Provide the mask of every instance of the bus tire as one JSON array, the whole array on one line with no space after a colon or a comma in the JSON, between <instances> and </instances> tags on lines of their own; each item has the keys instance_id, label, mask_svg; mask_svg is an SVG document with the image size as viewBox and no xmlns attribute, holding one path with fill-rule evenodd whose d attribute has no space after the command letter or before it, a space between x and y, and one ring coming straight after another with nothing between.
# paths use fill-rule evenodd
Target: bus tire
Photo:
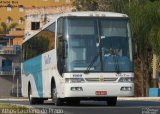
<instances>
[{"instance_id":1,"label":"bus tire","mask_svg":"<svg viewBox=\"0 0 160 114\"><path fill-rule=\"evenodd\" d=\"M67 104L71 106L76 106L80 105L80 100L69 100L68 99Z\"/></svg>"},{"instance_id":2,"label":"bus tire","mask_svg":"<svg viewBox=\"0 0 160 114\"><path fill-rule=\"evenodd\" d=\"M29 102L32 106L32 104L36 104L36 98L33 98L32 95L32 90L30 85L29 84L28 93Z\"/></svg>"},{"instance_id":3,"label":"bus tire","mask_svg":"<svg viewBox=\"0 0 160 114\"><path fill-rule=\"evenodd\" d=\"M37 104L43 104L44 103L44 99L40 98L37 99Z\"/></svg>"},{"instance_id":4,"label":"bus tire","mask_svg":"<svg viewBox=\"0 0 160 114\"><path fill-rule=\"evenodd\" d=\"M55 106L62 106L63 104L63 100L59 98L58 97L56 103L55 101Z\"/></svg>"},{"instance_id":5,"label":"bus tire","mask_svg":"<svg viewBox=\"0 0 160 114\"><path fill-rule=\"evenodd\" d=\"M108 106L116 106L117 102L117 97L111 97L107 99L107 102Z\"/></svg>"},{"instance_id":6,"label":"bus tire","mask_svg":"<svg viewBox=\"0 0 160 114\"><path fill-rule=\"evenodd\" d=\"M53 86L53 82L51 88L51 93L52 101L54 102L55 106L59 106L63 105L63 100L57 97L57 90L55 84Z\"/></svg>"}]
</instances>

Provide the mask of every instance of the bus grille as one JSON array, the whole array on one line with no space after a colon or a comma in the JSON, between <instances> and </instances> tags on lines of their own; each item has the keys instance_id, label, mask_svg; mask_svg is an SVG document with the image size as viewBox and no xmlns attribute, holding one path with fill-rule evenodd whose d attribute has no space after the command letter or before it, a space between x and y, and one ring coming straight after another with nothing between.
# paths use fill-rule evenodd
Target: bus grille
<instances>
[{"instance_id":1,"label":"bus grille","mask_svg":"<svg viewBox=\"0 0 160 114\"><path fill-rule=\"evenodd\" d=\"M114 82L119 78L85 78L86 81L91 82Z\"/></svg>"}]
</instances>

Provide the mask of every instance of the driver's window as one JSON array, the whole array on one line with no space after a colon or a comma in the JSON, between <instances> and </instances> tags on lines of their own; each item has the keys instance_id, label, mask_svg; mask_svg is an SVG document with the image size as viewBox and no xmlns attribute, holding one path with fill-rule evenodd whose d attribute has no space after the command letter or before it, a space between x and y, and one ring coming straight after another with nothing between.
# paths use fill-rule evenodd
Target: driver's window
<instances>
[{"instance_id":1,"label":"driver's window","mask_svg":"<svg viewBox=\"0 0 160 114\"><path fill-rule=\"evenodd\" d=\"M62 50L63 52L62 48L63 46L62 45L63 41L62 43L63 39L63 27L62 18L58 20L57 25L57 50L58 56L62 56Z\"/></svg>"},{"instance_id":2,"label":"driver's window","mask_svg":"<svg viewBox=\"0 0 160 114\"><path fill-rule=\"evenodd\" d=\"M60 18L57 23L57 60L58 64L57 62L58 66L58 69L60 74L62 74L63 70L63 65L64 67L63 63L64 65L63 60L63 53L64 55L63 48L63 20L64 19Z\"/></svg>"}]
</instances>

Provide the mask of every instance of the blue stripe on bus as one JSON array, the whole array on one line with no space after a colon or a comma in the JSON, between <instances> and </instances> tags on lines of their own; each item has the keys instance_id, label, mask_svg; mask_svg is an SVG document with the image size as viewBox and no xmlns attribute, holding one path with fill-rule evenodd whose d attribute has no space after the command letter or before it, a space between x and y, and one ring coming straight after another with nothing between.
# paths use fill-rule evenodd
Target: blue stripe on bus
<instances>
[{"instance_id":1,"label":"blue stripe on bus","mask_svg":"<svg viewBox=\"0 0 160 114\"><path fill-rule=\"evenodd\" d=\"M31 74L33 77L35 82L39 97L43 97L43 91L42 76L42 56L37 56L39 57L36 57L27 61L23 63L23 74L24 72L25 76L29 76ZM32 87L32 84L31 85Z\"/></svg>"}]
</instances>

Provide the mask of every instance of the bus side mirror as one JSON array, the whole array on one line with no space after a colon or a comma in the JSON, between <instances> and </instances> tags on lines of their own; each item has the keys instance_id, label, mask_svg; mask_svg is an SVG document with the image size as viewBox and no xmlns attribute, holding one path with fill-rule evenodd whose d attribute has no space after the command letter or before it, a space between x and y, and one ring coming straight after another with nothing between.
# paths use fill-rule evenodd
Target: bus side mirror
<instances>
[{"instance_id":1,"label":"bus side mirror","mask_svg":"<svg viewBox=\"0 0 160 114\"><path fill-rule=\"evenodd\" d=\"M68 51L68 45L67 40L63 40L63 50L64 54L63 55L63 59L67 58L68 54L67 49Z\"/></svg>"}]
</instances>

